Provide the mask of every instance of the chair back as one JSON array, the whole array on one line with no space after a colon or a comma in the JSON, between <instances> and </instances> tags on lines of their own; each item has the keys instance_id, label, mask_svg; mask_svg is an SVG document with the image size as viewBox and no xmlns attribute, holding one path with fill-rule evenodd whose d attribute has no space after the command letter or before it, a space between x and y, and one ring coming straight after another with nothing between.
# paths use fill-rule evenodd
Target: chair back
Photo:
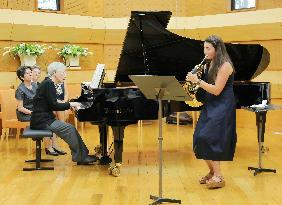
<instances>
[{"instance_id":1,"label":"chair back","mask_svg":"<svg viewBox=\"0 0 282 205\"><path fill-rule=\"evenodd\" d=\"M17 120L16 112L17 106L17 101L15 97L15 90L11 89L7 89L9 90L0 90L0 99L2 99L1 102L2 122L2 127L5 127L5 124L7 120Z\"/></svg>"}]
</instances>

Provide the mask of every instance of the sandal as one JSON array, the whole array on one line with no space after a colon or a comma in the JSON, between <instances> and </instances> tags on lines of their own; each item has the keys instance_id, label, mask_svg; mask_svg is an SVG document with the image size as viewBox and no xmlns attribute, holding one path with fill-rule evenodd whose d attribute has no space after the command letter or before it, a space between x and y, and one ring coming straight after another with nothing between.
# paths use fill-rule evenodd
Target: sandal
<instances>
[{"instance_id":1,"label":"sandal","mask_svg":"<svg viewBox=\"0 0 282 205\"><path fill-rule=\"evenodd\" d=\"M206 183L208 189L212 189L221 188L225 186L225 182L223 178L223 176L218 176L214 175L213 177L209 179Z\"/></svg>"},{"instance_id":2,"label":"sandal","mask_svg":"<svg viewBox=\"0 0 282 205\"><path fill-rule=\"evenodd\" d=\"M212 178L213 176L213 174L209 172L206 176L202 177L199 181L200 184L206 184L208 180Z\"/></svg>"}]
</instances>

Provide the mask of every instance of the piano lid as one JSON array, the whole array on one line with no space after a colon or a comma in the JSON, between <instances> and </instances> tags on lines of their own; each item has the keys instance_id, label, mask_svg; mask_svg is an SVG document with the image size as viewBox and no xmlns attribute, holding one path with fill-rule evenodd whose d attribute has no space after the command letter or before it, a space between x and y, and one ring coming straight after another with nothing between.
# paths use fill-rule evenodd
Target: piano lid
<instances>
[{"instance_id":1,"label":"piano lid","mask_svg":"<svg viewBox=\"0 0 282 205\"><path fill-rule=\"evenodd\" d=\"M132 82L127 75L140 75L144 74L157 75L173 75L180 81L184 81L187 73L193 69L195 65L199 64L204 57L203 48L203 41L188 38L180 36L169 31L166 28L172 13L170 11L148 12L132 11L131 16L119 61L116 75L115 82ZM250 80L260 74L269 65L269 53L264 47L258 44L236 44L226 43L225 45L233 63L236 71L235 80L239 81Z\"/></svg>"}]
</instances>

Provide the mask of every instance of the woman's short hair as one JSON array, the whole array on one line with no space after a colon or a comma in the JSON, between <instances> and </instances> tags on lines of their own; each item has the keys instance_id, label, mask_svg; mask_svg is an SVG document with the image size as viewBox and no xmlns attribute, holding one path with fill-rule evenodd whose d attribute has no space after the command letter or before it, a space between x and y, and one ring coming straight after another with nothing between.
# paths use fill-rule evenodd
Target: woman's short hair
<instances>
[{"instance_id":1,"label":"woman's short hair","mask_svg":"<svg viewBox=\"0 0 282 205\"><path fill-rule=\"evenodd\" d=\"M24 75L25 74L27 69L33 70L32 69L30 66L21 66L17 69L16 73L18 78L23 82L24 80L23 81Z\"/></svg>"},{"instance_id":2,"label":"woman's short hair","mask_svg":"<svg viewBox=\"0 0 282 205\"><path fill-rule=\"evenodd\" d=\"M50 77L56 73L56 72L61 71L65 71L66 69L66 67L63 63L59 62L52 62L52 63L48 65L47 70L47 75Z\"/></svg>"},{"instance_id":3,"label":"woman's short hair","mask_svg":"<svg viewBox=\"0 0 282 205\"><path fill-rule=\"evenodd\" d=\"M31 67L33 71L35 69L41 70L41 68L37 65L35 65Z\"/></svg>"}]
</instances>

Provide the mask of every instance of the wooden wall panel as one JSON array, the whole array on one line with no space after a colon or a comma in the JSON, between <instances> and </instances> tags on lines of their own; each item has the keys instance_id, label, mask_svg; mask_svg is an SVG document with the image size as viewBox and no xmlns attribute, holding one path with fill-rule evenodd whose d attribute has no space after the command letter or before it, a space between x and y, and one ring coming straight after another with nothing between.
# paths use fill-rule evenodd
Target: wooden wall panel
<instances>
[{"instance_id":1,"label":"wooden wall panel","mask_svg":"<svg viewBox=\"0 0 282 205\"><path fill-rule=\"evenodd\" d=\"M8 8L15 10L34 11L35 9L35 0L8 0Z\"/></svg>"},{"instance_id":2,"label":"wooden wall panel","mask_svg":"<svg viewBox=\"0 0 282 205\"><path fill-rule=\"evenodd\" d=\"M167 1L159 0L146 0L142 1L138 0L118 0L114 1L110 0L104 0L104 17L123 17L130 16L131 11L164 11L168 10L172 12L174 17L175 16L185 16L187 11L186 2L186 0L165 0Z\"/></svg>"},{"instance_id":3,"label":"wooden wall panel","mask_svg":"<svg viewBox=\"0 0 282 205\"><path fill-rule=\"evenodd\" d=\"M125 39L126 31L127 30L115 29L109 29L108 31L107 29L105 33L104 44L119 44L123 43L124 39Z\"/></svg>"},{"instance_id":4,"label":"wooden wall panel","mask_svg":"<svg viewBox=\"0 0 282 205\"><path fill-rule=\"evenodd\" d=\"M0 72L0 86L8 86L12 88L16 87L17 83L17 77L15 72Z\"/></svg>"},{"instance_id":5,"label":"wooden wall panel","mask_svg":"<svg viewBox=\"0 0 282 205\"><path fill-rule=\"evenodd\" d=\"M64 3L63 8L63 13L68 14L76 15L103 16L103 0L64 0L63 3ZM35 6L35 1L38 1L36 0L0 0L0 8L9 8L14 10L33 11L36 9Z\"/></svg>"},{"instance_id":6,"label":"wooden wall panel","mask_svg":"<svg viewBox=\"0 0 282 205\"><path fill-rule=\"evenodd\" d=\"M282 71L282 63L281 59L282 47L282 39L278 40L266 41L259 41L257 42L267 48L270 54L270 62L268 70L273 71ZM282 75L281 77L281 84L282 82Z\"/></svg>"},{"instance_id":7,"label":"wooden wall panel","mask_svg":"<svg viewBox=\"0 0 282 205\"><path fill-rule=\"evenodd\" d=\"M12 26L13 28L12 24L4 23L5 24L1 24L0 35L0 39L3 40L10 40L11 38L12 30Z\"/></svg>"},{"instance_id":8,"label":"wooden wall panel","mask_svg":"<svg viewBox=\"0 0 282 205\"><path fill-rule=\"evenodd\" d=\"M117 68L119 60L122 47L122 45L104 45L104 62L106 65L106 69L109 70L115 70Z\"/></svg>"},{"instance_id":9,"label":"wooden wall panel","mask_svg":"<svg viewBox=\"0 0 282 205\"><path fill-rule=\"evenodd\" d=\"M3 72L15 71L16 69L20 64L19 62L20 62L18 57L14 58L12 55L8 54L4 56L1 54L4 52L3 48L12 46L16 44L17 43L6 41L0 41L0 72L5 71ZM0 82L2 80L1 78Z\"/></svg>"},{"instance_id":10,"label":"wooden wall panel","mask_svg":"<svg viewBox=\"0 0 282 205\"><path fill-rule=\"evenodd\" d=\"M207 15L222 14L230 12L230 1L232 0L197 0L199 1L191 0L187 0L187 11L185 16L202 16ZM282 8L282 1L280 0L257 0L257 6L256 10L260 10L278 8Z\"/></svg>"},{"instance_id":11,"label":"wooden wall panel","mask_svg":"<svg viewBox=\"0 0 282 205\"><path fill-rule=\"evenodd\" d=\"M88 1L88 14L89 16L102 17L104 13L104 1L102 0L90 0L92 1Z\"/></svg>"},{"instance_id":12,"label":"wooden wall panel","mask_svg":"<svg viewBox=\"0 0 282 205\"><path fill-rule=\"evenodd\" d=\"M221 36L223 40L227 42L231 41L244 42L249 41L270 40L281 39L282 32L281 31L281 23L276 23L272 24L265 24L253 25L233 26L209 28L189 29L185 30L186 36L191 38L200 39L204 39L208 36L213 34ZM266 32L261 32L263 31L268 31Z\"/></svg>"},{"instance_id":13,"label":"wooden wall panel","mask_svg":"<svg viewBox=\"0 0 282 205\"><path fill-rule=\"evenodd\" d=\"M258 9L269 9L278 8L282 8L282 1L280 0L257 0L258 4Z\"/></svg>"},{"instance_id":14,"label":"wooden wall panel","mask_svg":"<svg viewBox=\"0 0 282 205\"><path fill-rule=\"evenodd\" d=\"M80 84L82 82L87 82L91 81L92 77L94 71L92 70L83 71L77 70L67 70L67 83L70 84Z\"/></svg>"},{"instance_id":15,"label":"wooden wall panel","mask_svg":"<svg viewBox=\"0 0 282 205\"><path fill-rule=\"evenodd\" d=\"M8 7L8 0L0 0L0 9L7 9Z\"/></svg>"},{"instance_id":16,"label":"wooden wall panel","mask_svg":"<svg viewBox=\"0 0 282 205\"><path fill-rule=\"evenodd\" d=\"M89 12L88 7L88 1L82 0L64 0L64 11L62 11L66 14L79 15L88 15Z\"/></svg>"},{"instance_id":17,"label":"wooden wall panel","mask_svg":"<svg viewBox=\"0 0 282 205\"><path fill-rule=\"evenodd\" d=\"M226 13L228 10L228 4L229 6L228 0L197 0L199 1L191 0L187 0L187 9L186 16L195 16L212 15L222 13Z\"/></svg>"},{"instance_id":18,"label":"wooden wall panel","mask_svg":"<svg viewBox=\"0 0 282 205\"><path fill-rule=\"evenodd\" d=\"M75 29L72 27L65 27L47 26L49 27L41 26L19 25L14 25L13 27L13 31L11 34L11 39L15 40L16 41L30 41L53 42L61 42L84 43L102 43L104 39L104 31L100 30L95 30L88 28Z\"/></svg>"},{"instance_id":19,"label":"wooden wall panel","mask_svg":"<svg viewBox=\"0 0 282 205\"><path fill-rule=\"evenodd\" d=\"M159 0L114 0L64 0L64 13L68 14L87 15L93 16L114 17L124 17L129 16L131 10L142 10L146 11L151 10L169 10L173 12L173 16L196 16L209 15L220 14L230 12L230 0L165 0L167 1ZM32 11L35 10L35 0L0 0L0 8L10 8L16 10ZM257 6L257 10L277 8L282 8L282 0L257 0L258 4Z\"/></svg>"},{"instance_id":20,"label":"wooden wall panel","mask_svg":"<svg viewBox=\"0 0 282 205\"><path fill-rule=\"evenodd\" d=\"M123 17L130 16L131 7L130 6L130 1L128 0L104 0L104 12L103 17L111 17L109 18L116 17Z\"/></svg>"},{"instance_id":21,"label":"wooden wall panel","mask_svg":"<svg viewBox=\"0 0 282 205\"><path fill-rule=\"evenodd\" d=\"M133 0L131 4L132 8L131 10L157 11L171 11L173 16L185 16L187 9L187 1L183 0L169 0L165 1L161 0L147 0L145 1Z\"/></svg>"}]
</instances>

